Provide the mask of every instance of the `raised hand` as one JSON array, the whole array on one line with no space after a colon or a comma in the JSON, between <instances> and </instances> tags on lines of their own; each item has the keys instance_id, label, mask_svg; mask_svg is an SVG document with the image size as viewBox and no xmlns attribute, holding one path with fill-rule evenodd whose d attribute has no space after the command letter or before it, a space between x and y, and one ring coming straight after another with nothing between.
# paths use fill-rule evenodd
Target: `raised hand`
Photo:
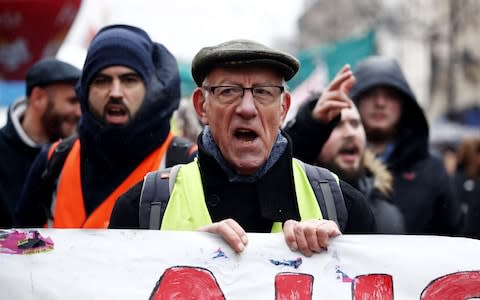
<instances>
[{"instance_id":1,"label":"raised hand","mask_svg":"<svg viewBox=\"0 0 480 300\"><path fill-rule=\"evenodd\" d=\"M312 112L312 117L318 121L326 124L335 118L340 113L342 109L351 107L352 102L348 95L349 95L351 89L355 83L355 78L348 64L341 69L323 92L316 104Z\"/></svg>"}]
</instances>

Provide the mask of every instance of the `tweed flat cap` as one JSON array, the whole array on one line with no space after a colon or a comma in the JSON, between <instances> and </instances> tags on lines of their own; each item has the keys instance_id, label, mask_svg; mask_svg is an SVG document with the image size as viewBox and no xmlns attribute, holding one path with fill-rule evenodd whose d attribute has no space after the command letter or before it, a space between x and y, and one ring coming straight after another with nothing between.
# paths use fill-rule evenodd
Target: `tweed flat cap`
<instances>
[{"instance_id":1,"label":"tweed flat cap","mask_svg":"<svg viewBox=\"0 0 480 300\"><path fill-rule=\"evenodd\" d=\"M198 86L200 86L207 75L214 67L223 66L265 65L273 68L279 71L284 77L286 81L290 80L296 73L300 66L299 61L291 55L268 47L259 43L249 40L239 39L226 42L215 46L202 48L195 56L192 62L192 76Z\"/></svg>"},{"instance_id":2,"label":"tweed flat cap","mask_svg":"<svg viewBox=\"0 0 480 300\"><path fill-rule=\"evenodd\" d=\"M56 83L70 83L75 84L80 77L81 73L80 69L68 63L59 60L54 58L46 58L37 62L27 71L26 78L26 95L30 96L32 89L36 86L45 86Z\"/></svg>"}]
</instances>

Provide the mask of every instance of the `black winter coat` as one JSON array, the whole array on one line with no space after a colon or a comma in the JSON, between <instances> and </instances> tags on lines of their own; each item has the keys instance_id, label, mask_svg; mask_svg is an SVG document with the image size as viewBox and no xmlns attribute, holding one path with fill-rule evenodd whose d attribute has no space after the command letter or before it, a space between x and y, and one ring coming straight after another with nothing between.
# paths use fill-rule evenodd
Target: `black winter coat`
<instances>
[{"instance_id":1,"label":"black winter coat","mask_svg":"<svg viewBox=\"0 0 480 300\"><path fill-rule=\"evenodd\" d=\"M0 223L0 228L11 228L14 222L14 213L15 207L19 200L22 189L30 167L36 156L39 152L41 146L36 144L27 137L21 126L20 117L23 111L27 106L24 98L13 103L8 110L7 124L0 130Z\"/></svg>"},{"instance_id":2,"label":"black winter coat","mask_svg":"<svg viewBox=\"0 0 480 300\"><path fill-rule=\"evenodd\" d=\"M466 236L473 238L480 239L480 177L472 179L468 178L465 173L463 169L459 169L456 173L454 177L454 183L456 188L456 192L462 204L462 211L465 216L465 226L462 233Z\"/></svg>"}]
</instances>

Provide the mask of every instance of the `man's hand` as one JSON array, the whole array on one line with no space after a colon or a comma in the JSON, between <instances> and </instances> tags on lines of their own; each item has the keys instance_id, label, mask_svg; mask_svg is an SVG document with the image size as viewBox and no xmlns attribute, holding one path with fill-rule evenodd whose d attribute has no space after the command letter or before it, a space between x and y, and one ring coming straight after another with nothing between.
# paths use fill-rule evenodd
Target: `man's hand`
<instances>
[{"instance_id":1,"label":"man's hand","mask_svg":"<svg viewBox=\"0 0 480 300\"><path fill-rule=\"evenodd\" d=\"M352 103L348 95L349 95L350 91L355 83L355 78L350 68L350 65L345 65L337 74L327 88L323 91L312 112L313 119L325 124L331 121L340 113L342 109L351 107Z\"/></svg>"},{"instance_id":2,"label":"man's hand","mask_svg":"<svg viewBox=\"0 0 480 300\"><path fill-rule=\"evenodd\" d=\"M292 251L299 251L304 255L308 257L327 248L328 246L329 239L342 234L335 222L328 220L311 220L299 222L294 220L289 220L284 223L283 230L286 243Z\"/></svg>"},{"instance_id":3,"label":"man's hand","mask_svg":"<svg viewBox=\"0 0 480 300\"><path fill-rule=\"evenodd\" d=\"M197 230L212 233L220 235L231 247L235 252L239 253L243 251L248 242L247 236L244 230L235 220L231 219L227 219L203 227Z\"/></svg>"}]
</instances>

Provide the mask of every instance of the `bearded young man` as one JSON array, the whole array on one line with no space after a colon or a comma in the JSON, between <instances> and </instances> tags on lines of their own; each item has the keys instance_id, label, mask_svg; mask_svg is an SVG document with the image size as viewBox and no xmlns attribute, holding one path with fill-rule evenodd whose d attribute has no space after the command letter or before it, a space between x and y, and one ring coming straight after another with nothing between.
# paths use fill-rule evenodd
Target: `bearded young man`
<instances>
[{"instance_id":1,"label":"bearded young man","mask_svg":"<svg viewBox=\"0 0 480 300\"><path fill-rule=\"evenodd\" d=\"M71 144L68 151L60 144L40 153L29 173L17 210L18 226L36 227L48 224L56 228L104 228L108 226L111 210L118 196L142 179L146 173L168 166L170 149L179 149L173 145L177 142L170 129L170 118L180 102L180 79L176 60L169 50L159 43L154 42L145 31L137 27L121 24L105 26L96 34L89 47L82 74L77 86L82 113L77 139ZM60 170L53 179L56 184L49 189L42 188L47 184L42 180L48 168L51 156L63 151L67 153L60 166ZM176 159L184 162L192 160L195 154L188 146L176 152Z\"/></svg>"},{"instance_id":2,"label":"bearded young man","mask_svg":"<svg viewBox=\"0 0 480 300\"><path fill-rule=\"evenodd\" d=\"M344 68L326 91L330 101L318 101L312 111L313 119L324 120L323 137L315 133L315 128L310 133L297 131L295 133L308 135L307 141L315 141L313 147L303 142L297 142L295 147L298 157L308 161L316 158L321 147L336 124L334 119L341 109L351 106L346 99L351 98L357 107L367 136L367 147L375 154L376 158L383 162L393 176L393 186L392 201L400 210L404 217L406 233L413 234L428 234L455 235L459 233L462 221L459 203L455 197L449 177L441 160L430 153L428 141L429 128L425 116L398 63L392 58L373 56L365 59L358 63L354 73L348 67ZM317 114L325 106L335 107L327 117ZM342 83L347 76L353 76L353 80Z\"/></svg>"},{"instance_id":3,"label":"bearded young man","mask_svg":"<svg viewBox=\"0 0 480 300\"><path fill-rule=\"evenodd\" d=\"M285 130L291 137L294 145L293 150L294 155L310 163L321 166L330 170L364 194L374 215L377 227L377 233L396 234L405 233L403 217L398 208L391 203L392 185L392 176L385 166L366 147L366 134L357 109L348 97L350 86L354 79L348 66L332 81L332 85L327 88L321 96L312 96L299 110L294 120L288 123ZM330 123L327 121L334 116ZM338 113L337 117L332 113Z\"/></svg>"}]
</instances>

